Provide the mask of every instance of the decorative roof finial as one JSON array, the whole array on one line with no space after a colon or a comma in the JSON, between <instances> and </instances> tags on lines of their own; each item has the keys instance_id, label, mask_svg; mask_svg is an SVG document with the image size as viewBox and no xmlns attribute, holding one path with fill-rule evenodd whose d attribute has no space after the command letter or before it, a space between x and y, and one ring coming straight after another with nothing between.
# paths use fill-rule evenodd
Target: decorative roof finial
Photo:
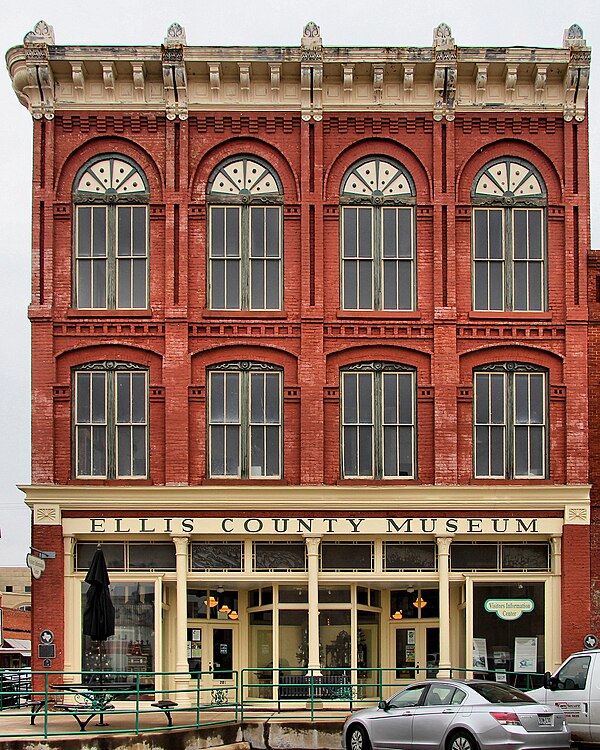
<instances>
[{"instance_id":1,"label":"decorative roof finial","mask_svg":"<svg viewBox=\"0 0 600 750\"><path fill-rule=\"evenodd\" d=\"M450 27L445 23L441 23L434 29L433 36L433 47L437 50L449 49L455 47L455 42Z\"/></svg>"},{"instance_id":2,"label":"decorative roof finial","mask_svg":"<svg viewBox=\"0 0 600 750\"><path fill-rule=\"evenodd\" d=\"M53 27L41 19L35 26L33 30L27 33L24 39L24 44L40 44L55 45L55 37Z\"/></svg>"},{"instance_id":3,"label":"decorative roof finial","mask_svg":"<svg viewBox=\"0 0 600 750\"><path fill-rule=\"evenodd\" d=\"M322 46L322 40L319 27L315 22L311 21L305 25L301 41L302 57L302 61L322 61L323 57Z\"/></svg>"},{"instance_id":4,"label":"decorative roof finial","mask_svg":"<svg viewBox=\"0 0 600 750\"><path fill-rule=\"evenodd\" d=\"M185 30L180 24L175 22L170 25L167 31L167 35L164 40L164 46L187 46Z\"/></svg>"},{"instance_id":5,"label":"decorative roof finial","mask_svg":"<svg viewBox=\"0 0 600 750\"><path fill-rule=\"evenodd\" d=\"M586 47L586 41L583 36L583 30L578 24L573 24L567 29L565 29L563 37L563 47L568 48L573 48Z\"/></svg>"}]
</instances>

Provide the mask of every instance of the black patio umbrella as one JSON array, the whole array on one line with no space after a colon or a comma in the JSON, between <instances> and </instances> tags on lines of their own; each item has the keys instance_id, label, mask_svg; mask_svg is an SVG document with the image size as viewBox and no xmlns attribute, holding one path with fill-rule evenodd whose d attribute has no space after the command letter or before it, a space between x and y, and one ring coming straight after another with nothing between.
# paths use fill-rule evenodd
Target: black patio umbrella
<instances>
[{"instance_id":1,"label":"black patio umbrella","mask_svg":"<svg viewBox=\"0 0 600 750\"><path fill-rule=\"evenodd\" d=\"M89 584L85 609L83 615L83 633L95 641L105 641L115 633L115 609L111 599L109 586L110 582L103 550L98 546L90 565L84 581Z\"/></svg>"}]
</instances>

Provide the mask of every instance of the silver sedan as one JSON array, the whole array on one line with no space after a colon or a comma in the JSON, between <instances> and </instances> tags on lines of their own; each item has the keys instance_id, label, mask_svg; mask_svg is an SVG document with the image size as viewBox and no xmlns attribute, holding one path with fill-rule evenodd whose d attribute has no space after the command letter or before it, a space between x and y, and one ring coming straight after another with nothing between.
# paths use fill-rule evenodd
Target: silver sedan
<instances>
[{"instance_id":1,"label":"silver sedan","mask_svg":"<svg viewBox=\"0 0 600 750\"><path fill-rule=\"evenodd\" d=\"M569 748L571 736L563 713L557 708L539 704L526 694L506 684L480 680L429 680L410 685L376 707L361 709L347 718L343 731L343 746L348 750L479 750L511 748L515 750L560 750Z\"/></svg>"}]
</instances>

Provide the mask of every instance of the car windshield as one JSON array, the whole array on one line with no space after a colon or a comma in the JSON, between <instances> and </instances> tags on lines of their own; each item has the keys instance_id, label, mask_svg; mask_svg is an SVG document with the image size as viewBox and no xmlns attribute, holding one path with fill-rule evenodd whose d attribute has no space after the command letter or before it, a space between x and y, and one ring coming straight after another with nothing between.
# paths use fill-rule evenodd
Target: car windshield
<instances>
[{"instance_id":1,"label":"car windshield","mask_svg":"<svg viewBox=\"0 0 600 750\"><path fill-rule=\"evenodd\" d=\"M523 703L536 703L534 699L518 690L508 685L502 685L495 683L470 683L469 686L481 696L491 703L498 704Z\"/></svg>"}]
</instances>

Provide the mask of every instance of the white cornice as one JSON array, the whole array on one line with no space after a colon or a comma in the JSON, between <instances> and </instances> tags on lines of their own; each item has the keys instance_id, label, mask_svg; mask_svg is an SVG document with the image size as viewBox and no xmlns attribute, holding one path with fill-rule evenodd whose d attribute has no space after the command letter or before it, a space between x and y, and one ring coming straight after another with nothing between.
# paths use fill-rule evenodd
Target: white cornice
<instances>
[{"instance_id":1,"label":"white cornice","mask_svg":"<svg viewBox=\"0 0 600 750\"><path fill-rule=\"evenodd\" d=\"M295 486L291 487L245 486L179 486L175 487L67 486L28 485L19 487L26 495L25 502L31 507L41 503L59 505L62 511L77 510L164 511L167 507L171 513L176 510L195 512L227 509L250 513L278 509L313 511L323 510L345 512L383 511L397 514L448 510L452 512L480 510L484 509L491 512L560 511L575 505L589 508L590 485L484 486L455 486L451 487L429 486L360 487L354 486Z\"/></svg>"}]
</instances>

